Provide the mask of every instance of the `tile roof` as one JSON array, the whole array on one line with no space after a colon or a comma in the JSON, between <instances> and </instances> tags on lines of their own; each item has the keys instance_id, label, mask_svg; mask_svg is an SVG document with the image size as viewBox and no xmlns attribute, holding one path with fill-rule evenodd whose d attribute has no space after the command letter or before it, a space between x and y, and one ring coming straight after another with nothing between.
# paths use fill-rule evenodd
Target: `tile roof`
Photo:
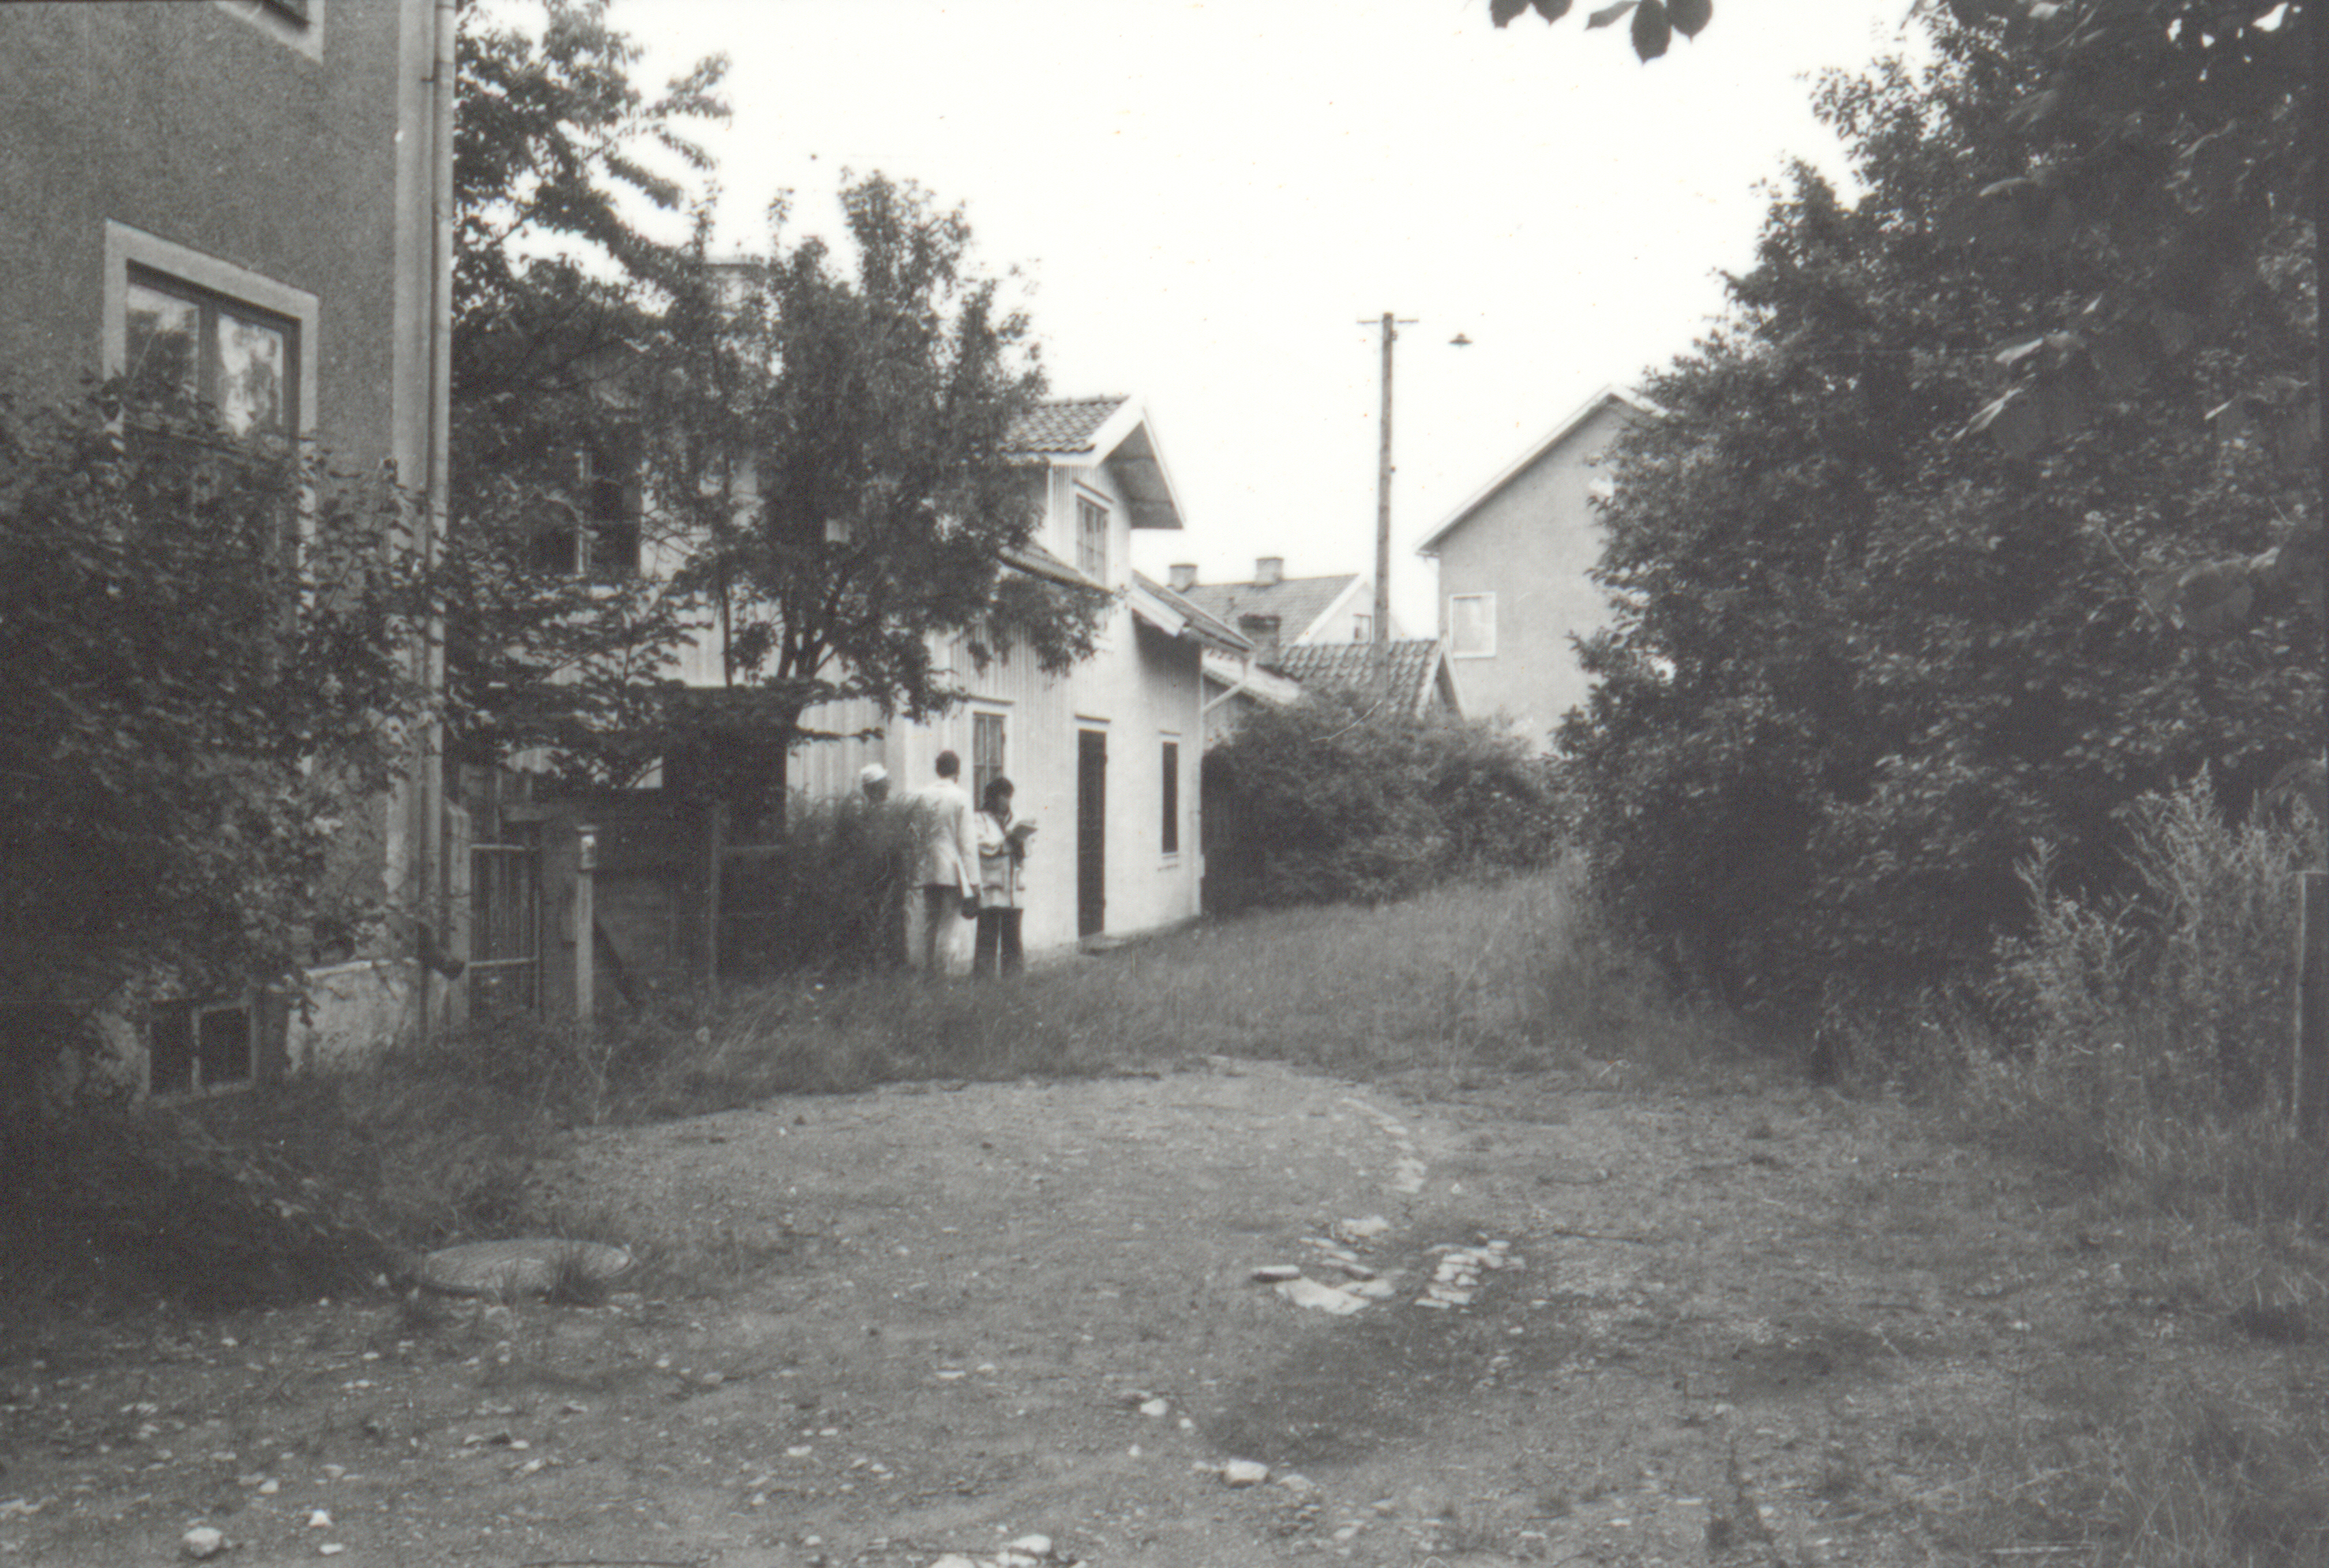
<instances>
[{"instance_id":1,"label":"tile roof","mask_svg":"<svg viewBox=\"0 0 2329 1568\"><path fill-rule=\"evenodd\" d=\"M1197 583L1182 591L1181 595L1219 620L1241 628L1240 618L1247 615L1274 616L1278 619L1281 641L1289 645L1309 629L1358 578L1353 573L1333 576L1283 579L1268 586L1257 582Z\"/></svg>"},{"instance_id":2,"label":"tile roof","mask_svg":"<svg viewBox=\"0 0 2329 1568\"><path fill-rule=\"evenodd\" d=\"M1129 400L1125 395L1048 401L1034 406L1014 425L1009 440L1013 450L1032 454L1062 454L1089 450L1094 436L1113 414Z\"/></svg>"},{"instance_id":3,"label":"tile roof","mask_svg":"<svg viewBox=\"0 0 2329 1568\"><path fill-rule=\"evenodd\" d=\"M1372 642L1356 641L1304 644L1282 648L1271 664L1282 673L1305 685L1366 689L1372 682ZM1392 639L1390 649L1393 690L1419 704L1430 695L1426 685L1437 674L1438 644L1435 638Z\"/></svg>"}]
</instances>

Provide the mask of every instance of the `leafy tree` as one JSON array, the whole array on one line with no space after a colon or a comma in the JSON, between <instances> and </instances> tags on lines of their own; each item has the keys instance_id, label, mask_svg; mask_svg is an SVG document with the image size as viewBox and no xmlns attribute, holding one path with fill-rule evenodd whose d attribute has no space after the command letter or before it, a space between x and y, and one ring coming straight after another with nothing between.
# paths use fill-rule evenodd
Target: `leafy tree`
<instances>
[{"instance_id":1,"label":"leafy tree","mask_svg":"<svg viewBox=\"0 0 2329 1568\"><path fill-rule=\"evenodd\" d=\"M2215 341L2216 329L2237 323L2259 288L2318 275L2329 193L2310 80L2329 73L2329 41L2305 0L1919 0L1917 10L1938 26L1952 23L2012 55L2027 75L1997 144L2015 156L1957 194L1946 220L1954 236L2044 266L2107 253L2112 264L2089 296L2058 298L2051 316L2025 318L1996 352L2006 374L1968 421L2023 457L2088 426L2107 406ZM2261 598L2308 600L2317 617L2324 590L2324 524L2318 499L2289 516L2275 543L2249 555L2189 562L2154 576L2145 591L2155 609L2195 630L2212 633L2244 620ZM2329 346L2316 329L2271 358L2249 357L2246 383L2227 389L2207 415L2230 439L2265 447L2291 472L2312 471L2319 494L2329 494L2329 450L2320 440L2322 388L2329 383ZM1664 53L1673 30L1694 36L1711 18L1710 0L1626 0L1590 14L1589 28L1631 17L1634 50L1645 62ZM1489 0L1493 23L1501 28L1531 8L1551 23L1570 12L1570 0ZM2310 212L2311 242L2290 241Z\"/></svg>"},{"instance_id":2,"label":"leafy tree","mask_svg":"<svg viewBox=\"0 0 2329 1568\"><path fill-rule=\"evenodd\" d=\"M513 24L511 7L461 0L454 179L459 222L455 260L453 524L438 589L447 612L448 721L453 755L486 763L531 749L566 779L618 782L653 758L649 732L672 697L666 655L684 631L665 584L635 570L640 550L653 547L655 517L636 505L640 385L665 335L663 318L691 266L691 244L653 237L636 216L642 207L674 212L692 200L689 186L660 167L706 176L712 165L688 128L724 118L722 58L705 60L652 98L632 81L638 47L607 23L603 0L546 0L538 35Z\"/></svg>"},{"instance_id":3,"label":"leafy tree","mask_svg":"<svg viewBox=\"0 0 2329 1568\"><path fill-rule=\"evenodd\" d=\"M1089 655L1107 596L1039 581L1010 569L1042 514L1040 473L1017 460L1013 428L1034 405L1043 383L1024 316L1000 305L998 281L974 269L966 215L877 174L849 181L841 196L853 257L847 271L818 238L787 244L783 202L774 207L775 249L770 260L708 275L674 329L689 340L655 396L665 415L652 426L655 489L688 513L696 551L678 581L707 603L721 645L730 690L698 710L700 752L759 741L746 771L780 801L786 753L806 738L801 714L816 703L858 697L915 719L943 710L960 695L932 655L931 638L967 638L978 657L1014 646L1055 672Z\"/></svg>"},{"instance_id":4,"label":"leafy tree","mask_svg":"<svg viewBox=\"0 0 2329 1568\"><path fill-rule=\"evenodd\" d=\"M1249 855L1254 899L1263 904L1383 901L1407 896L1454 877L1494 875L1541 866L1550 859L1556 840L1556 814L1545 770L1519 742L1488 726L1384 714L1363 694L1325 690L1284 707L1259 709L1205 758L1209 788L1223 788L1235 798L1240 845L1223 853Z\"/></svg>"},{"instance_id":5,"label":"leafy tree","mask_svg":"<svg viewBox=\"0 0 2329 1568\"><path fill-rule=\"evenodd\" d=\"M413 603L391 540L399 502L382 488L335 481L316 458L141 411L125 434L120 403L108 396L67 408L24 407L0 395L0 659L11 675L0 690L0 996L90 1006L139 980L173 982L184 995L284 983L305 965L350 951L382 910L386 890L352 873L346 845L365 839L367 813L397 766L400 727L425 712L425 694L408 675L399 619Z\"/></svg>"},{"instance_id":6,"label":"leafy tree","mask_svg":"<svg viewBox=\"0 0 2329 1568\"><path fill-rule=\"evenodd\" d=\"M2311 299L2295 267L2254 290L2206 350L2165 366L2038 449L1957 439L1957 415L1995 387L1996 345L2025 321L2097 297L2120 264L2101 246L2050 253L2044 265L1964 246L1952 229L1957 201L2016 165L2013 108L2033 80L2026 60L1983 31L1940 27L1940 61L1918 80L1897 64L1824 88L1819 109L1844 137L1867 194L1848 209L1807 169L1770 214L1753 270L1734 281L1731 321L1646 389L1670 417L1645 423L1622 453L1602 576L1619 605L1615 628L1585 649L1598 690L1563 732L1582 779L1601 873L1615 900L1696 969L1743 1000L1806 1006L1828 979L1908 987L1978 968L2024 907L2012 868L2035 836L2063 845L2063 874L2098 885L2114 874L2112 812L2211 763L2235 800L2320 745L2320 683L2302 616L2261 622L2239 638L2202 643L2173 636L2133 590L2163 562L2265 549L2305 500L2303 476L2197 418L2304 341ZM2303 243L2293 222L2266 240L2268 254Z\"/></svg>"}]
</instances>

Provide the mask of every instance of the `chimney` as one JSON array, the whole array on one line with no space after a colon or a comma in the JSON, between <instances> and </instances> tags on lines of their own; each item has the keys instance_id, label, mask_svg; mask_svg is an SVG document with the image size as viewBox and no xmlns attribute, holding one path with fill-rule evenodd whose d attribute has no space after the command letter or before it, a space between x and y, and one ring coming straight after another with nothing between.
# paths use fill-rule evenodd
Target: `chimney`
<instances>
[{"instance_id":1,"label":"chimney","mask_svg":"<svg viewBox=\"0 0 2329 1568\"><path fill-rule=\"evenodd\" d=\"M1263 557L1258 559L1256 564L1256 585L1267 587L1277 584L1282 580L1284 573L1284 560L1280 557Z\"/></svg>"},{"instance_id":2,"label":"chimney","mask_svg":"<svg viewBox=\"0 0 2329 1568\"><path fill-rule=\"evenodd\" d=\"M1168 566L1168 583L1173 591L1184 592L1196 583L1198 569L1194 563L1175 563Z\"/></svg>"}]
</instances>

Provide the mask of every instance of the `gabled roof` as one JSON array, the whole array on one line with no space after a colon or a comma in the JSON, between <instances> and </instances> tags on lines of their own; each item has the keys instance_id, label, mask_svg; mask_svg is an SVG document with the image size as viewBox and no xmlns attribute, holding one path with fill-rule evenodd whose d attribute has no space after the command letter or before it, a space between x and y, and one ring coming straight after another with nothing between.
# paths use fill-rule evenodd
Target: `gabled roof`
<instances>
[{"instance_id":1,"label":"gabled roof","mask_svg":"<svg viewBox=\"0 0 2329 1568\"><path fill-rule=\"evenodd\" d=\"M1132 574L1131 607L1136 615L1170 636L1185 637L1214 650L1240 656L1250 655L1255 645L1233 628L1222 623L1169 588L1136 571Z\"/></svg>"},{"instance_id":2,"label":"gabled roof","mask_svg":"<svg viewBox=\"0 0 2329 1568\"><path fill-rule=\"evenodd\" d=\"M1154 435L1153 425L1139 400L1127 395L1045 401L1028 411L1014 425L1009 440L1015 454L1056 467L1109 467L1128 501L1132 527L1177 530L1183 526L1177 495Z\"/></svg>"},{"instance_id":3,"label":"gabled roof","mask_svg":"<svg viewBox=\"0 0 2329 1568\"><path fill-rule=\"evenodd\" d=\"M1347 642L1316 643L1284 647L1272 662L1279 671L1306 686L1365 691L1373 684L1372 643L1356 640ZM1436 638L1391 639L1389 647L1392 691L1419 715L1428 710L1434 688L1447 675L1443 645ZM1461 704L1451 679L1447 681L1452 704L1460 714Z\"/></svg>"},{"instance_id":4,"label":"gabled roof","mask_svg":"<svg viewBox=\"0 0 2329 1568\"><path fill-rule=\"evenodd\" d=\"M1282 579L1276 582L1197 583L1185 590L1183 596L1221 621L1236 627L1245 615L1273 616L1278 619L1281 645L1293 645L1315 627L1363 580L1355 573L1331 576Z\"/></svg>"},{"instance_id":5,"label":"gabled roof","mask_svg":"<svg viewBox=\"0 0 2329 1568\"><path fill-rule=\"evenodd\" d=\"M1620 388L1608 387L1594 395L1526 450L1434 530L1416 547L1418 555L1435 555L1443 540L1507 486L1612 403L1645 415L1664 418L1666 411L1636 394Z\"/></svg>"}]
</instances>

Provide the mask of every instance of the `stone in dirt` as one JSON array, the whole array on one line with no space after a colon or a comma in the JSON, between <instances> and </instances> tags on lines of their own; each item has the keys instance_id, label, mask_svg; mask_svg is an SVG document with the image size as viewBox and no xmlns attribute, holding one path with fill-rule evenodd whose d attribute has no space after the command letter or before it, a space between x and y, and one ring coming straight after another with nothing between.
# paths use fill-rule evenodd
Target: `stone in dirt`
<instances>
[{"instance_id":1,"label":"stone in dirt","mask_svg":"<svg viewBox=\"0 0 2329 1568\"><path fill-rule=\"evenodd\" d=\"M1380 1214L1356 1219L1344 1219L1334 1228L1345 1242L1361 1242L1386 1233L1391 1230L1391 1223Z\"/></svg>"},{"instance_id":2,"label":"stone in dirt","mask_svg":"<svg viewBox=\"0 0 2329 1568\"><path fill-rule=\"evenodd\" d=\"M1296 1305L1336 1315L1348 1315L1357 1312L1365 1306L1367 1299L1362 1295L1305 1279L1297 1279L1276 1285L1277 1291Z\"/></svg>"},{"instance_id":3,"label":"stone in dirt","mask_svg":"<svg viewBox=\"0 0 2329 1568\"><path fill-rule=\"evenodd\" d=\"M1269 1479L1270 1471L1268 1466L1257 1461L1243 1459L1233 1459L1225 1462L1221 1468L1221 1478L1228 1486L1240 1488L1259 1485Z\"/></svg>"},{"instance_id":4,"label":"stone in dirt","mask_svg":"<svg viewBox=\"0 0 2329 1568\"><path fill-rule=\"evenodd\" d=\"M1052 1541L1049 1536L1038 1534L1030 1534L1009 1542L1006 1550L1038 1558L1049 1557L1052 1552Z\"/></svg>"},{"instance_id":5,"label":"stone in dirt","mask_svg":"<svg viewBox=\"0 0 2329 1568\"><path fill-rule=\"evenodd\" d=\"M1257 1282L1274 1283L1296 1280L1301 1277L1302 1270L1298 1265L1281 1265L1260 1266L1253 1270L1251 1277Z\"/></svg>"},{"instance_id":6,"label":"stone in dirt","mask_svg":"<svg viewBox=\"0 0 2329 1568\"><path fill-rule=\"evenodd\" d=\"M212 1526L199 1525L188 1529L182 1537L181 1547L185 1556L197 1560L204 1560L216 1556L226 1549L229 1544L223 1533Z\"/></svg>"}]
</instances>

